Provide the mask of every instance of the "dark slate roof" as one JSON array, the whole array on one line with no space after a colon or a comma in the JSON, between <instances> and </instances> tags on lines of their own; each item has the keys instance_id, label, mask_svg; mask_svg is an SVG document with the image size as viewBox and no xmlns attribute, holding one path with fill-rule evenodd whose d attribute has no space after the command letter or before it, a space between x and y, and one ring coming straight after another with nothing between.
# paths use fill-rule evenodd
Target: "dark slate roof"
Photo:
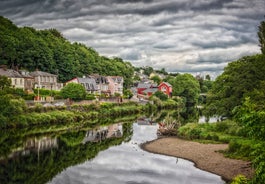
<instances>
[{"instance_id":1,"label":"dark slate roof","mask_svg":"<svg viewBox=\"0 0 265 184\"><path fill-rule=\"evenodd\" d=\"M97 90L97 87L96 82L94 78L77 78L78 82L80 83L87 84L91 84L87 86L89 87L85 89L93 90Z\"/></svg>"},{"instance_id":2,"label":"dark slate roof","mask_svg":"<svg viewBox=\"0 0 265 184\"><path fill-rule=\"evenodd\" d=\"M30 75L34 77L41 76L50 76L54 77L58 76L50 73L49 73L41 71L33 71L35 72L31 72Z\"/></svg>"},{"instance_id":3,"label":"dark slate roof","mask_svg":"<svg viewBox=\"0 0 265 184\"><path fill-rule=\"evenodd\" d=\"M108 84L109 83L106 77L104 76L102 76L98 74L93 74L88 76L91 78L94 78L97 84Z\"/></svg>"},{"instance_id":4,"label":"dark slate roof","mask_svg":"<svg viewBox=\"0 0 265 184\"><path fill-rule=\"evenodd\" d=\"M143 91L145 93L151 93L149 92L154 93L159 90L158 89L158 88L149 88Z\"/></svg>"},{"instance_id":5,"label":"dark slate roof","mask_svg":"<svg viewBox=\"0 0 265 184\"><path fill-rule=\"evenodd\" d=\"M23 76L18 72L14 70L10 69L6 69L0 68L0 74L1 76L5 76L11 78L23 78Z\"/></svg>"},{"instance_id":6,"label":"dark slate roof","mask_svg":"<svg viewBox=\"0 0 265 184\"><path fill-rule=\"evenodd\" d=\"M152 84L148 83L138 83L137 88L149 88L153 85Z\"/></svg>"}]
</instances>

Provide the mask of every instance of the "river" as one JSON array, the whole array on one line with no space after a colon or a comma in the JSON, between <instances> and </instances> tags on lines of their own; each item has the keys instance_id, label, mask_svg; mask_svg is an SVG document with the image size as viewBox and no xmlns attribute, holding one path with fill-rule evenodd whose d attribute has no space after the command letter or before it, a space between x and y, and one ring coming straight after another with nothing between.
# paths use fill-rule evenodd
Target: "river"
<instances>
[{"instance_id":1,"label":"river","mask_svg":"<svg viewBox=\"0 0 265 184\"><path fill-rule=\"evenodd\" d=\"M224 183L220 177L216 175L197 169L192 162L182 159L178 159L173 157L155 154L144 151L138 146L142 143L153 140L157 138L156 132L158 127L156 124L145 124L141 122L139 123L133 123L133 134L131 140L128 142L124 142L120 145L110 147L106 150L102 151L93 159L80 164L68 168L53 178L50 184L72 184L76 183L83 184L134 184L140 183L149 184L190 184L188 183L197 184L213 184Z\"/></svg>"},{"instance_id":2,"label":"river","mask_svg":"<svg viewBox=\"0 0 265 184\"><path fill-rule=\"evenodd\" d=\"M59 184L137 184L141 183L146 184L150 183L155 184L214 184L225 183L220 176L197 169L192 162L183 159L146 152L140 148L140 144L157 138L157 130L158 126L154 121L151 125L146 119L137 119L137 117L124 117L120 120L110 120L109 125L101 126L97 126L94 128L84 127L72 128L76 126L62 125L55 125L47 127L32 127L28 129L1 131L0 142L0 184L8 183Z\"/></svg>"}]
</instances>

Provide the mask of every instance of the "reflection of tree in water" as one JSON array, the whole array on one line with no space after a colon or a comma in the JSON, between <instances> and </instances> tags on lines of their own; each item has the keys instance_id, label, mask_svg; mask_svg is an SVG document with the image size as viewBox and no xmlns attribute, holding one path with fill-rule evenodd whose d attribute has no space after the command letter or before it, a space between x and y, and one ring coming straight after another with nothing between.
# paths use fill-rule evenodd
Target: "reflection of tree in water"
<instances>
[{"instance_id":1,"label":"reflection of tree in water","mask_svg":"<svg viewBox=\"0 0 265 184\"><path fill-rule=\"evenodd\" d=\"M193 107L188 107L190 108L183 108L183 110L179 112L180 114L181 121L182 125L183 125L190 122L195 123L193 122L198 122L199 120L199 112L197 108Z\"/></svg>"},{"instance_id":2,"label":"reflection of tree in water","mask_svg":"<svg viewBox=\"0 0 265 184\"><path fill-rule=\"evenodd\" d=\"M67 132L60 135L60 134L57 135L58 139L57 140L58 147L53 147L52 145L50 149L44 149L38 153L37 152L33 152L29 154L23 155L22 154L16 157L9 158L3 159L4 155L0 156L0 178L1 184L10 183L46 183L50 180L56 175L68 167L74 165L84 162L90 159L95 157L99 152L108 148L113 145L120 145L124 140L128 141L132 135L132 123L123 123L122 126L122 136L118 137L111 137L107 139L104 139L99 142L87 142L83 145L82 141L85 137L86 131ZM1 146L6 147L6 150L12 150L7 146L11 147L15 147L15 145L3 145L1 141ZM23 141L23 139L19 139L17 137L16 141L19 142ZM117 133L118 136L120 129ZM45 136L49 137L48 135Z\"/></svg>"}]
</instances>

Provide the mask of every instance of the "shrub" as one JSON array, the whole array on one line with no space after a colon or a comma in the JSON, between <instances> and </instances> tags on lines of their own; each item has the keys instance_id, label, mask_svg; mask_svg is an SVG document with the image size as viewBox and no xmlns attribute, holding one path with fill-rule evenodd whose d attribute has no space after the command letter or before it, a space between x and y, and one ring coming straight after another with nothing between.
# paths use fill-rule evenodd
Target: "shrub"
<instances>
[{"instance_id":1,"label":"shrub","mask_svg":"<svg viewBox=\"0 0 265 184\"><path fill-rule=\"evenodd\" d=\"M247 178L243 175L240 175L236 176L233 180L231 184L247 184L248 182Z\"/></svg>"}]
</instances>

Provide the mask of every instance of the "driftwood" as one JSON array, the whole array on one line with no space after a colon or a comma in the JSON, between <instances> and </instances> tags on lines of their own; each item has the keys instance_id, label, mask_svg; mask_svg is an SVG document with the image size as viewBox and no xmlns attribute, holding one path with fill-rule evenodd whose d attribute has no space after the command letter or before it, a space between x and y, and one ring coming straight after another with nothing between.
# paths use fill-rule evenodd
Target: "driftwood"
<instances>
[{"instance_id":1,"label":"driftwood","mask_svg":"<svg viewBox=\"0 0 265 184\"><path fill-rule=\"evenodd\" d=\"M165 135L170 136L177 135L177 131L181 124L176 120L175 120L171 117L167 116L163 122L158 123L159 125L159 129L158 127L157 134L160 135Z\"/></svg>"}]
</instances>

